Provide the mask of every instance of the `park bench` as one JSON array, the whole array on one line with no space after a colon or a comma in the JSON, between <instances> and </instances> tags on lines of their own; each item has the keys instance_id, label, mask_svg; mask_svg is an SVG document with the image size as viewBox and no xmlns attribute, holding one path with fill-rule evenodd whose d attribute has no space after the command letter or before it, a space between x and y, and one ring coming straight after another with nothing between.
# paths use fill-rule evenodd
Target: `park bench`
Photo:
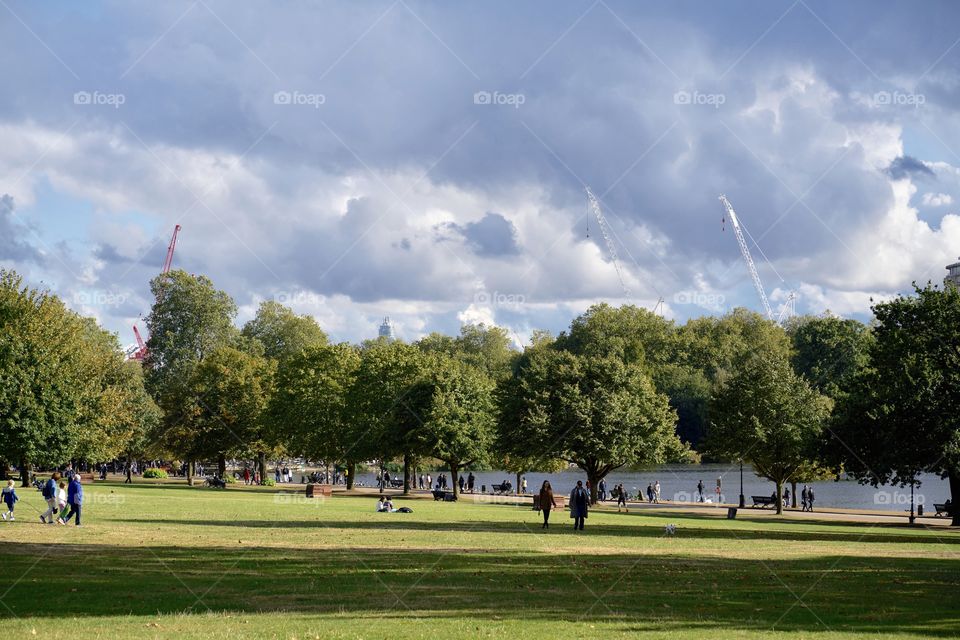
<instances>
[{"instance_id":1,"label":"park bench","mask_svg":"<svg viewBox=\"0 0 960 640\"><path fill-rule=\"evenodd\" d=\"M211 488L215 488L226 489L226 482L222 479L216 476L211 476L206 478L204 482L204 486Z\"/></svg>"},{"instance_id":2,"label":"park bench","mask_svg":"<svg viewBox=\"0 0 960 640\"><path fill-rule=\"evenodd\" d=\"M946 517L952 517L953 504L947 505L944 503L938 504L934 502L934 507L936 512L934 516L939 517L943 516Z\"/></svg>"},{"instance_id":3,"label":"park bench","mask_svg":"<svg viewBox=\"0 0 960 640\"><path fill-rule=\"evenodd\" d=\"M456 497L452 491L447 491L439 489L435 489L431 492L433 496L435 501L442 501L449 502L456 501Z\"/></svg>"},{"instance_id":4,"label":"park bench","mask_svg":"<svg viewBox=\"0 0 960 640\"><path fill-rule=\"evenodd\" d=\"M403 479L391 479L390 482L390 486L393 488L403 488L404 483Z\"/></svg>"},{"instance_id":5,"label":"park bench","mask_svg":"<svg viewBox=\"0 0 960 640\"><path fill-rule=\"evenodd\" d=\"M312 498L320 496L323 497L331 497L333 485L329 484L310 483L306 485L305 494L307 498Z\"/></svg>"},{"instance_id":6,"label":"park bench","mask_svg":"<svg viewBox=\"0 0 960 640\"><path fill-rule=\"evenodd\" d=\"M767 506L774 506L776 503L776 498L772 496L751 496L753 503L753 507L761 506L761 508L765 508Z\"/></svg>"},{"instance_id":7,"label":"park bench","mask_svg":"<svg viewBox=\"0 0 960 640\"><path fill-rule=\"evenodd\" d=\"M494 493L499 494L509 493L512 489L512 484L508 482L498 484L492 484L491 486Z\"/></svg>"}]
</instances>

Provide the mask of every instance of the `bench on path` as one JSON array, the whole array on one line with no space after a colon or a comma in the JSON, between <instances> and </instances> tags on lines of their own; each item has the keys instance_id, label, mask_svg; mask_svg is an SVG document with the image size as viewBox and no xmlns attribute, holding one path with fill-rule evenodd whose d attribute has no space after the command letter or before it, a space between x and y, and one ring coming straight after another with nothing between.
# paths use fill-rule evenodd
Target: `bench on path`
<instances>
[{"instance_id":1,"label":"bench on path","mask_svg":"<svg viewBox=\"0 0 960 640\"><path fill-rule=\"evenodd\" d=\"M391 479L389 485L390 483L391 488L403 488L404 484L404 480L402 479Z\"/></svg>"},{"instance_id":2,"label":"bench on path","mask_svg":"<svg viewBox=\"0 0 960 640\"><path fill-rule=\"evenodd\" d=\"M753 503L753 507L761 506L759 507L764 508L767 506L775 506L777 501L775 497L771 496L751 496Z\"/></svg>"},{"instance_id":3,"label":"bench on path","mask_svg":"<svg viewBox=\"0 0 960 640\"><path fill-rule=\"evenodd\" d=\"M435 489L431 491L435 501L453 502L457 500L457 498L452 491L447 491L439 489Z\"/></svg>"},{"instance_id":4,"label":"bench on path","mask_svg":"<svg viewBox=\"0 0 960 640\"><path fill-rule=\"evenodd\" d=\"M934 503L934 507L936 512L934 517L952 517L952 513L954 506L953 504L948 505L945 503L938 504Z\"/></svg>"},{"instance_id":5,"label":"bench on path","mask_svg":"<svg viewBox=\"0 0 960 640\"><path fill-rule=\"evenodd\" d=\"M491 487L494 493L499 494L509 493L512 489L512 484L508 482L498 484L492 484Z\"/></svg>"}]
</instances>

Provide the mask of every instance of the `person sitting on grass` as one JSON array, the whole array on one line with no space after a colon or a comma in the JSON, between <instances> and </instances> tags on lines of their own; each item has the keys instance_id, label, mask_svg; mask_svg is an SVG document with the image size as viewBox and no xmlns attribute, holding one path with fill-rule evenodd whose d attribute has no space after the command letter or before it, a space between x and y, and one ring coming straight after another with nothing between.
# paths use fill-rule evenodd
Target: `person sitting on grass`
<instances>
[{"instance_id":1,"label":"person sitting on grass","mask_svg":"<svg viewBox=\"0 0 960 640\"><path fill-rule=\"evenodd\" d=\"M391 513L395 511L395 509L391 498L388 497L384 505L385 507L385 512Z\"/></svg>"},{"instance_id":2,"label":"person sitting on grass","mask_svg":"<svg viewBox=\"0 0 960 640\"><path fill-rule=\"evenodd\" d=\"M14 521L14 505L19 499L15 490L15 482L13 479L9 479L6 486L2 491L2 497L8 512L0 514L3 520L7 520Z\"/></svg>"},{"instance_id":3,"label":"person sitting on grass","mask_svg":"<svg viewBox=\"0 0 960 640\"><path fill-rule=\"evenodd\" d=\"M377 504L376 510L378 513L387 511L385 497L381 495Z\"/></svg>"}]
</instances>

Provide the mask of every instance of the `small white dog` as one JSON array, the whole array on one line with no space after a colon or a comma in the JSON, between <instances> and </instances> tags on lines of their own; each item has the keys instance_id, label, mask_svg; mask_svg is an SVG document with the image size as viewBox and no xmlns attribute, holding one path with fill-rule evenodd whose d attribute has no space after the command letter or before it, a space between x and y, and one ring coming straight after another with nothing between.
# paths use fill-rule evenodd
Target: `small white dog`
<instances>
[{"instance_id":1,"label":"small white dog","mask_svg":"<svg viewBox=\"0 0 960 640\"><path fill-rule=\"evenodd\" d=\"M665 535L667 536L671 536L675 535L677 528L678 527L674 524L669 524L665 526Z\"/></svg>"}]
</instances>

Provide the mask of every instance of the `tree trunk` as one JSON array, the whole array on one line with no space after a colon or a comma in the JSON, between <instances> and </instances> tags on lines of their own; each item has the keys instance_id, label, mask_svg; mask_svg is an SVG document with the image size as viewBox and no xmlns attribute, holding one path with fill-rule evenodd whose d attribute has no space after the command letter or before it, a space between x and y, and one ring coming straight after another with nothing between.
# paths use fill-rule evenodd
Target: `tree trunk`
<instances>
[{"instance_id":1,"label":"tree trunk","mask_svg":"<svg viewBox=\"0 0 960 640\"><path fill-rule=\"evenodd\" d=\"M10 468L9 464L5 459L0 462L0 474L3 480L7 480L10 476Z\"/></svg>"},{"instance_id":2,"label":"tree trunk","mask_svg":"<svg viewBox=\"0 0 960 640\"><path fill-rule=\"evenodd\" d=\"M348 463L347 465L346 490L352 490L354 485L354 477L355 473L356 465L352 463Z\"/></svg>"},{"instance_id":3,"label":"tree trunk","mask_svg":"<svg viewBox=\"0 0 960 640\"><path fill-rule=\"evenodd\" d=\"M948 475L949 482L951 493L951 506L952 526L960 526L960 505L958 505L958 499L960 499L960 471L951 471Z\"/></svg>"},{"instance_id":4,"label":"tree trunk","mask_svg":"<svg viewBox=\"0 0 960 640\"><path fill-rule=\"evenodd\" d=\"M453 463L449 463L451 473L451 477L452 489L454 496L459 496L459 487L458 482L459 470L460 466Z\"/></svg>"},{"instance_id":5,"label":"tree trunk","mask_svg":"<svg viewBox=\"0 0 960 640\"><path fill-rule=\"evenodd\" d=\"M796 509L797 505L797 499L796 501L797 493L797 481L791 481L791 490L792 494L791 497L792 508Z\"/></svg>"},{"instance_id":6,"label":"tree trunk","mask_svg":"<svg viewBox=\"0 0 960 640\"><path fill-rule=\"evenodd\" d=\"M598 483L604 476L600 474L598 470L594 469L595 470L588 470L587 473L588 481L590 485L590 501L591 505L595 505L597 503L598 493Z\"/></svg>"},{"instance_id":7,"label":"tree trunk","mask_svg":"<svg viewBox=\"0 0 960 640\"><path fill-rule=\"evenodd\" d=\"M218 473L222 479L226 475L226 463L224 454L220 454L218 457Z\"/></svg>"},{"instance_id":8,"label":"tree trunk","mask_svg":"<svg viewBox=\"0 0 960 640\"><path fill-rule=\"evenodd\" d=\"M403 457L403 471L404 475L403 486L403 495L409 495L410 491L411 459L410 454L405 453Z\"/></svg>"},{"instance_id":9,"label":"tree trunk","mask_svg":"<svg viewBox=\"0 0 960 640\"><path fill-rule=\"evenodd\" d=\"M516 473L516 479L515 492L518 496L519 495L521 487L522 472L517 471L519 472Z\"/></svg>"},{"instance_id":10,"label":"tree trunk","mask_svg":"<svg viewBox=\"0 0 960 640\"><path fill-rule=\"evenodd\" d=\"M783 515L782 492L782 481L776 481L776 511L777 515Z\"/></svg>"},{"instance_id":11,"label":"tree trunk","mask_svg":"<svg viewBox=\"0 0 960 640\"><path fill-rule=\"evenodd\" d=\"M22 459L20 465L21 481L22 487L30 487L31 464L25 459Z\"/></svg>"},{"instance_id":12,"label":"tree trunk","mask_svg":"<svg viewBox=\"0 0 960 640\"><path fill-rule=\"evenodd\" d=\"M188 486L192 486L193 484L194 469L192 460L185 460L185 472L187 484Z\"/></svg>"},{"instance_id":13,"label":"tree trunk","mask_svg":"<svg viewBox=\"0 0 960 640\"><path fill-rule=\"evenodd\" d=\"M257 457L257 463L260 476L261 480L262 485L267 477L267 469L265 456L265 452L258 452Z\"/></svg>"}]
</instances>

